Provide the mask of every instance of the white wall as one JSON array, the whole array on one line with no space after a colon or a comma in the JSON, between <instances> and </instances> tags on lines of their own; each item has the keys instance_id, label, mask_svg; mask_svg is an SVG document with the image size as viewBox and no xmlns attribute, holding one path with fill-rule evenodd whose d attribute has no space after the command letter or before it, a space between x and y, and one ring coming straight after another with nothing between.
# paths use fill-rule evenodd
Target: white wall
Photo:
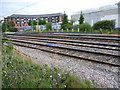
<instances>
[{"instance_id":1,"label":"white wall","mask_svg":"<svg viewBox=\"0 0 120 90\"><path fill-rule=\"evenodd\" d=\"M115 20L115 27L118 27L118 14L114 14L116 15L108 15L101 18L101 20Z\"/></svg>"}]
</instances>

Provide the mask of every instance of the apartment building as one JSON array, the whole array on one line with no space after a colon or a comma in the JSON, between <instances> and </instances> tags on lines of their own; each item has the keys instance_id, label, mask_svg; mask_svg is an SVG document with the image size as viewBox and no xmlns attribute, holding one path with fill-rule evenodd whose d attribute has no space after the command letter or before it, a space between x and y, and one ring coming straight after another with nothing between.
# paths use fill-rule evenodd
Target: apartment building
<instances>
[{"instance_id":1,"label":"apartment building","mask_svg":"<svg viewBox=\"0 0 120 90\"><path fill-rule=\"evenodd\" d=\"M120 2L112 5L109 5L97 8L86 10L82 11L84 18L85 19L84 22L86 22L90 24L92 27L94 23L98 21L105 20L111 20L115 22L115 27L118 28L119 27L120 29ZM81 12L81 11L80 11L73 13L71 16L71 18L75 20L75 23L73 24L79 24L79 22L78 22Z\"/></svg>"},{"instance_id":2,"label":"apartment building","mask_svg":"<svg viewBox=\"0 0 120 90\"><path fill-rule=\"evenodd\" d=\"M35 15L24 15L14 14L5 18L4 20L7 22L13 21L15 25L16 28L22 27L26 27L29 26L28 23L29 20L36 20L34 21L38 22L38 20L45 20L47 22L51 22L52 23L52 27L55 29L60 29L60 25L62 22L62 18L63 14L61 13L52 13L54 14L49 14Z\"/></svg>"}]
</instances>

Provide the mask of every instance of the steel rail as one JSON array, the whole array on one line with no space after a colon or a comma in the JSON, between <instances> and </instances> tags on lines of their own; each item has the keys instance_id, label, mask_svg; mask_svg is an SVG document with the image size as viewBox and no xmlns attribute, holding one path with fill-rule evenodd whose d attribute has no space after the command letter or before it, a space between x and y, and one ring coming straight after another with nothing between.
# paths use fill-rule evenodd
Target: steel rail
<instances>
[{"instance_id":1,"label":"steel rail","mask_svg":"<svg viewBox=\"0 0 120 90\"><path fill-rule=\"evenodd\" d=\"M66 56L70 57L84 60L94 62L99 64L103 64L116 67L120 67L120 65L116 64L109 63L105 62L98 61L91 59L80 57L66 54L58 52L47 50L42 49L40 48L28 46L22 45L15 43L13 44L19 46L20 46L28 48L30 48L34 49L48 52L57 54Z\"/></svg>"},{"instance_id":2,"label":"steel rail","mask_svg":"<svg viewBox=\"0 0 120 90\"><path fill-rule=\"evenodd\" d=\"M64 45L80 46L81 47L99 48L99 49L114 50L114 51L120 51L120 49L117 48L117 49L113 49L113 48L105 48L105 47L99 47L100 45L99 46L89 46L89 44L88 45L80 45L80 44L75 44L70 42L70 43L63 43L59 41L59 42L57 41L57 42L56 41L51 41L51 40L40 40L40 39L31 39L29 38L27 40L29 40L29 41L36 41L39 42L40 41L40 42L54 43L54 44L64 44ZM23 38L23 37L19 38L19 40L26 40L26 38ZM108 47L107 45L106 47ZM16 38L15 38L16 39ZM18 39L18 38L17 39Z\"/></svg>"},{"instance_id":3,"label":"steel rail","mask_svg":"<svg viewBox=\"0 0 120 90\"><path fill-rule=\"evenodd\" d=\"M92 36L87 37L89 36L85 37L86 36L82 37L84 36L78 36L80 37L76 36L72 37L74 36L68 36L60 35L62 36L58 35L46 35L32 34L5 34L7 35L11 35L24 36L29 36L42 37L48 37L61 38L59 37L65 38L71 38L84 39L91 39L104 40L110 40L114 41L112 40L116 41L120 41L119 38L102 38L100 37L101 38L95 37L90 37ZM63 37L63 36L64 36L65 37Z\"/></svg>"},{"instance_id":4,"label":"steel rail","mask_svg":"<svg viewBox=\"0 0 120 90\"><path fill-rule=\"evenodd\" d=\"M78 43L87 44L98 45L107 46L120 47L119 43L118 45L108 44L107 44L103 43L105 44L101 43L97 43L89 42L78 41L74 40L75 41L69 40L65 40L61 39L63 40L58 39L60 40L56 39L51 39L39 38L35 38L33 39L41 40L47 40L58 41L67 42ZM24 37L25 38L32 39L34 38L32 37ZM9 37L11 36L6 36ZM23 38L23 37L19 37L22 38ZM16 36L16 38L17 38L17 37Z\"/></svg>"},{"instance_id":5,"label":"steel rail","mask_svg":"<svg viewBox=\"0 0 120 90\"><path fill-rule=\"evenodd\" d=\"M66 49L74 51L79 51L91 53L99 54L103 55L107 55L116 57L120 57L118 53L118 55L114 54L105 53L99 52L90 51L86 50L75 49L66 47L54 46L50 45L52 46L48 45L41 44L39 43L31 42L23 41L13 40L11 41L17 42L21 42L29 44L38 45L42 46L51 47L62 49Z\"/></svg>"}]
</instances>

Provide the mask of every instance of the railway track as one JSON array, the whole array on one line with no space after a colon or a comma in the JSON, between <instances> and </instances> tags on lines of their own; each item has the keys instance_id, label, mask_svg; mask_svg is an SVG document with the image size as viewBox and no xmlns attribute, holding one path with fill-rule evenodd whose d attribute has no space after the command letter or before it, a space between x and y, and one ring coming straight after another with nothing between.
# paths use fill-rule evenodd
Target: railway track
<instances>
[{"instance_id":1,"label":"railway track","mask_svg":"<svg viewBox=\"0 0 120 90\"><path fill-rule=\"evenodd\" d=\"M21 36L16 36L18 35L14 36L8 35L7 38L10 38L11 36L11 40L15 43L13 44L24 47L31 48L44 51L58 54L67 56L75 58L82 59L93 62L103 64L112 65L110 66L120 67L119 60L120 59L119 56L120 47L118 43L111 44L105 43L100 43L102 42L97 43L93 41L94 42L90 42L92 43L86 41L74 40L74 41L69 39L65 39L64 41L64 39L52 38L41 37L37 37L33 36L35 37L23 36L25 35Z\"/></svg>"},{"instance_id":2,"label":"railway track","mask_svg":"<svg viewBox=\"0 0 120 90\"><path fill-rule=\"evenodd\" d=\"M116 35L111 36L109 35L110 36L104 35L87 35L89 36L85 35L72 35L58 34L14 34L14 36L25 36L38 37L44 37L55 38L59 38L63 39L61 38L66 39L72 39L85 40L92 40L97 41L95 40L99 41L97 40L102 41L106 41L109 42L107 41L112 42L120 42L119 37L120 39L120 36L116 36ZM11 36L9 35L13 36L13 34L6 34L4 35L8 35Z\"/></svg>"},{"instance_id":3,"label":"railway track","mask_svg":"<svg viewBox=\"0 0 120 90\"><path fill-rule=\"evenodd\" d=\"M97 42L93 41L90 41L76 40L64 39L50 38L34 37L24 36L8 36L6 37L10 38L25 39L37 41L43 41L48 42L59 43L71 45L78 46L82 46L87 47L85 46L90 47L94 47L92 48L96 47L98 48L102 48L106 49L104 48L109 49L107 48L114 50L119 50L120 46L120 43L115 43L111 42L113 43L107 42L103 42L95 41Z\"/></svg>"},{"instance_id":4,"label":"railway track","mask_svg":"<svg viewBox=\"0 0 120 90\"><path fill-rule=\"evenodd\" d=\"M43 44L36 43L34 42L35 43L31 42L27 42L22 40L22 41L17 40L15 41L14 39L14 44L20 46L31 48L40 50L54 53L67 56L76 58L81 59L83 59L89 61L96 62L101 64L105 64L113 66L120 67L119 62L118 64L119 57L117 56L111 55L107 55L109 56L102 54L102 56L99 52L99 54L94 52L94 53L82 51L68 48L59 47L51 46Z\"/></svg>"}]
</instances>

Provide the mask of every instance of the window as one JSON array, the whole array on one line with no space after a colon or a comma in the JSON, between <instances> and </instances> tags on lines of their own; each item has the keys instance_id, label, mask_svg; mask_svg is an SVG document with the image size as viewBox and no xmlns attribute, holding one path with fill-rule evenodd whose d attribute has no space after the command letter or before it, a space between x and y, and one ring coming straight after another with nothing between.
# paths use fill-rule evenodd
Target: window
<instances>
[{"instance_id":1,"label":"window","mask_svg":"<svg viewBox=\"0 0 120 90\"><path fill-rule=\"evenodd\" d=\"M23 19L22 17L21 21L25 20Z\"/></svg>"}]
</instances>

